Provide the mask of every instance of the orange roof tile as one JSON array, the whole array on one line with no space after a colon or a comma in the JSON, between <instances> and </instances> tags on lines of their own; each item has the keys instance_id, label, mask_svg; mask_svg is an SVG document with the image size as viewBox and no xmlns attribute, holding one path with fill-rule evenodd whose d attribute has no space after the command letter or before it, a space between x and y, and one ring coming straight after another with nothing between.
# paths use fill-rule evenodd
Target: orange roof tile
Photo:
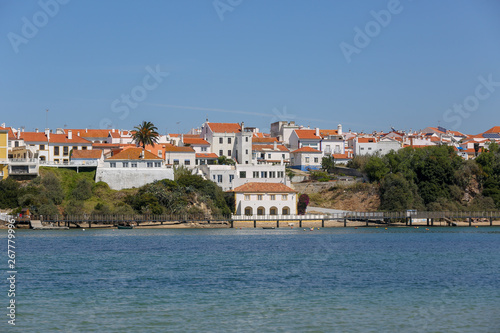
<instances>
[{"instance_id":1,"label":"orange roof tile","mask_svg":"<svg viewBox=\"0 0 500 333\"><path fill-rule=\"evenodd\" d=\"M162 160L161 158L150 152L149 153L146 149L143 159L139 158L143 150L142 148L129 148L124 150L109 158L107 159L110 160Z\"/></svg>"},{"instance_id":2,"label":"orange roof tile","mask_svg":"<svg viewBox=\"0 0 500 333\"><path fill-rule=\"evenodd\" d=\"M278 142L278 139L274 137L275 138L268 137L270 138L260 137L255 137L253 138L252 139L252 143L269 143Z\"/></svg>"},{"instance_id":3,"label":"orange roof tile","mask_svg":"<svg viewBox=\"0 0 500 333\"><path fill-rule=\"evenodd\" d=\"M209 145L211 144L207 141L201 138L188 138L184 137L183 142L184 144L197 145Z\"/></svg>"},{"instance_id":4,"label":"orange roof tile","mask_svg":"<svg viewBox=\"0 0 500 333\"><path fill-rule=\"evenodd\" d=\"M322 153L322 152L318 150L311 147L303 147L291 152L294 153Z\"/></svg>"},{"instance_id":5,"label":"orange roof tile","mask_svg":"<svg viewBox=\"0 0 500 333\"><path fill-rule=\"evenodd\" d=\"M304 130L304 129L302 130L295 130L295 132L297 135L299 139L316 139L318 140L322 138L318 136L316 136L315 131L314 129L308 129Z\"/></svg>"},{"instance_id":6,"label":"orange roof tile","mask_svg":"<svg viewBox=\"0 0 500 333\"><path fill-rule=\"evenodd\" d=\"M344 153L346 154L333 154L331 155L335 158L333 159L346 159L351 158L348 155L348 153Z\"/></svg>"},{"instance_id":7,"label":"orange roof tile","mask_svg":"<svg viewBox=\"0 0 500 333\"><path fill-rule=\"evenodd\" d=\"M296 193L296 191L289 187L281 183L271 183L253 182L249 182L234 189L233 192L243 193Z\"/></svg>"},{"instance_id":8,"label":"orange roof tile","mask_svg":"<svg viewBox=\"0 0 500 333\"><path fill-rule=\"evenodd\" d=\"M236 123L208 123L208 125L212 131L212 132L217 133L236 133L241 132L241 128L240 124Z\"/></svg>"},{"instance_id":9,"label":"orange roof tile","mask_svg":"<svg viewBox=\"0 0 500 333\"><path fill-rule=\"evenodd\" d=\"M321 130L320 128L319 132L321 133L319 133L322 138L323 138L333 135L338 135L338 130Z\"/></svg>"},{"instance_id":10,"label":"orange roof tile","mask_svg":"<svg viewBox=\"0 0 500 333\"><path fill-rule=\"evenodd\" d=\"M366 138L358 138L358 143L376 143L376 138L368 138L364 137Z\"/></svg>"},{"instance_id":11,"label":"orange roof tile","mask_svg":"<svg viewBox=\"0 0 500 333\"><path fill-rule=\"evenodd\" d=\"M483 133L500 133L500 126L495 126L485 132Z\"/></svg>"},{"instance_id":12,"label":"orange roof tile","mask_svg":"<svg viewBox=\"0 0 500 333\"><path fill-rule=\"evenodd\" d=\"M274 145L269 145L259 144L257 145L252 145L252 150L255 151L266 151L273 150L274 152ZM276 151L286 151L284 152L290 151L283 145L277 145L276 147Z\"/></svg>"},{"instance_id":13,"label":"orange roof tile","mask_svg":"<svg viewBox=\"0 0 500 333\"><path fill-rule=\"evenodd\" d=\"M212 158L216 159L219 157L214 153L196 153L196 158Z\"/></svg>"},{"instance_id":14,"label":"orange roof tile","mask_svg":"<svg viewBox=\"0 0 500 333\"><path fill-rule=\"evenodd\" d=\"M81 137L86 138L107 138L111 130L107 129L65 129L65 133L68 133L69 130L71 130L73 134L73 136L78 135Z\"/></svg>"},{"instance_id":15,"label":"orange roof tile","mask_svg":"<svg viewBox=\"0 0 500 333\"><path fill-rule=\"evenodd\" d=\"M102 150L74 150L71 156L71 159L97 159L101 158L102 154Z\"/></svg>"},{"instance_id":16,"label":"orange roof tile","mask_svg":"<svg viewBox=\"0 0 500 333\"><path fill-rule=\"evenodd\" d=\"M264 138L264 134L259 132L254 132L253 134L253 138Z\"/></svg>"},{"instance_id":17,"label":"orange roof tile","mask_svg":"<svg viewBox=\"0 0 500 333\"><path fill-rule=\"evenodd\" d=\"M196 151L191 147L185 147L175 146L171 144L166 144L164 145L165 149L165 152L180 152L193 153Z\"/></svg>"},{"instance_id":18,"label":"orange roof tile","mask_svg":"<svg viewBox=\"0 0 500 333\"><path fill-rule=\"evenodd\" d=\"M97 149L98 148L124 148L137 147L136 144L132 144L114 143L92 143L92 147Z\"/></svg>"},{"instance_id":19,"label":"orange roof tile","mask_svg":"<svg viewBox=\"0 0 500 333\"><path fill-rule=\"evenodd\" d=\"M83 138L76 135L72 135L72 139L68 139L68 136L65 134L55 134L51 133L49 137L50 137L49 142L52 143L62 143L73 144L82 143L91 144L91 142ZM27 142L43 142L43 143L47 142L47 137L44 132L21 132L20 138Z\"/></svg>"}]
</instances>

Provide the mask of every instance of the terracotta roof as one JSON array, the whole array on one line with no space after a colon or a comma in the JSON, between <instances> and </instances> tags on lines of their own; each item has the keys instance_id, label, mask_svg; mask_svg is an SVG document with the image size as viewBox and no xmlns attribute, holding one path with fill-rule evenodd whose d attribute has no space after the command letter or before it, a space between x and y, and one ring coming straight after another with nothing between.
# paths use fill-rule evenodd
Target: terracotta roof
<instances>
[{"instance_id":1,"label":"terracotta roof","mask_svg":"<svg viewBox=\"0 0 500 333\"><path fill-rule=\"evenodd\" d=\"M252 150L255 151L275 151L274 146L275 145L269 145L260 144L256 145L252 145ZM289 150L283 145L277 145L276 147L276 151L283 151L288 152Z\"/></svg>"},{"instance_id":2,"label":"terracotta roof","mask_svg":"<svg viewBox=\"0 0 500 333\"><path fill-rule=\"evenodd\" d=\"M80 137L89 138L107 138L109 134L112 130L108 129L65 129L65 133L68 133L69 130L71 130L74 136L79 134Z\"/></svg>"},{"instance_id":3,"label":"terracotta roof","mask_svg":"<svg viewBox=\"0 0 500 333\"><path fill-rule=\"evenodd\" d=\"M253 134L253 138L264 138L264 134L259 132L254 132Z\"/></svg>"},{"instance_id":4,"label":"terracotta roof","mask_svg":"<svg viewBox=\"0 0 500 333\"><path fill-rule=\"evenodd\" d=\"M71 159L97 159L101 158L102 154L102 150L74 150L72 154Z\"/></svg>"},{"instance_id":5,"label":"terracotta roof","mask_svg":"<svg viewBox=\"0 0 500 333\"><path fill-rule=\"evenodd\" d=\"M17 138L13 131L11 127L0 127L0 130L7 130L8 132L8 140L16 140Z\"/></svg>"},{"instance_id":6,"label":"terracotta roof","mask_svg":"<svg viewBox=\"0 0 500 333\"><path fill-rule=\"evenodd\" d=\"M165 152L180 152L193 153L196 151L191 147L185 147L175 146L171 144L166 144L164 145L165 149Z\"/></svg>"},{"instance_id":7,"label":"terracotta roof","mask_svg":"<svg viewBox=\"0 0 500 333\"><path fill-rule=\"evenodd\" d=\"M311 147L303 147L291 152L294 153L320 153L322 152L318 150Z\"/></svg>"},{"instance_id":8,"label":"terracotta roof","mask_svg":"<svg viewBox=\"0 0 500 333\"><path fill-rule=\"evenodd\" d=\"M142 148L129 148L124 150L109 158L107 159L109 160L162 160L161 158L152 153L148 151L145 151L144 157L145 158L141 159L140 156L143 150Z\"/></svg>"},{"instance_id":9,"label":"terracotta roof","mask_svg":"<svg viewBox=\"0 0 500 333\"><path fill-rule=\"evenodd\" d=\"M296 191L289 187L281 183L271 183L253 182L249 182L245 184L238 187L233 190L233 192L256 193L296 193Z\"/></svg>"},{"instance_id":10,"label":"terracotta roof","mask_svg":"<svg viewBox=\"0 0 500 333\"><path fill-rule=\"evenodd\" d=\"M347 153L343 154L333 154L331 155L335 158L333 159L348 159L350 158Z\"/></svg>"},{"instance_id":11,"label":"terracotta roof","mask_svg":"<svg viewBox=\"0 0 500 333\"><path fill-rule=\"evenodd\" d=\"M302 130L295 130L295 132L297 135L299 139L316 139L318 140L322 138L318 136L316 136L315 131L314 129L308 129L304 130L304 129Z\"/></svg>"},{"instance_id":12,"label":"terracotta roof","mask_svg":"<svg viewBox=\"0 0 500 333\"><path fill-rule=\"evenodd\" d=\"M252 143L269 143L278 142L278 139L274 137L274 138L273 138L256 137L252 138Z\"/></svg>"},{"instance_id":13,"label":"terracotta roof","mask_svg":"<svg viewBox=\"0 0 500 333\"><path fill-rule=\"evenodd\" d=\"M216 159L219 157L214 153L196 153L196 158L212 158Z\"/></svg>"},{"instance_id":14,"label":"terracotta roof","mask_svg":"<svg viewBox=\"0 0 500 333\"><path fill-rule=\"evenodd\" d=\"M114 132L110 131L108 137L109 135L113 138L119 138L122 136L116 131Z\"/></svg>"},{"instance_id":15,"label":"terracotta roof","mask_svg":"<svg viewBox=\"0 0 500 333\"><path fill-rule=\"evenodd\" d=\"M183 139L183 143L185 144L196 145L209 145L211 144L207 141L201 138L188 138L184 137Z\"/></svg>"},{"instance_id":16,"label":"terracotta roof","mask_svg":"<svg viewBox=\"0 0 500 333\"><path fill-rule=\"evenodd\" d=\"M358 138L358 143L376 143L376 138Z\"/></svg>"},{"instance_id":17,"label":"terracotta roof","mask_svg":"<svg viewBox=\"0 0 500 333\"><path fill-rule=\"evenodd\" d=\"M320 128L319 132L321 133L319 133L322 138L323 138L333 135L338 135L338 130L321 130Z\"/></svg>"},{"instance_id":18,"label":"terracotta roof","mask_svg":"<svg viewBox=\"0 0 500 333\"><path fill-rule=\"evenodd\" d=\"M500 133L500 126L495 126L485 132L483 133Z\"/></svg>"},{"instance_id":19,"label":"terracotta roof","mask_svg":"<svg viewBox=\"0 0 500 333\"><path fill-rule=\"evenodd\" d=\"M449 133L453 134L452 135L461 137L465 137L468 136L458 131L449 130Z\"/></svg>"},{"instance_id":20,"label":"terracotta roof","mask_svg":"<svg viewBox=\"0 0 500 333\"><path fill-rule=\"evenodd\" d=\"M68 139L68 136L65 134L55 134L51 133L49 143L66 143L71 144L82 143L91 144L91 142L83 138L73 134L72 139ZM43 143L47 142L47 138L44 132L22 132L20 136L25 142L43 142Z\"/></svg>"},{"instance_id":21,"label":"terracotta roof","mask_svg":"<svg viewBox=\"0 0 500 333\"><path fill-rule=\"evenodd\" d=\"M217 133L236 133L241 132L241 128L240 124L236 123L208 123L208 125L212 131L212 132Z\"/></svg>"},{"instance_id":22,"label":"terracotta roof","mask_svg":"<svg viewBox=\"0 0 500 333\"><path fill-rule=\"evenodd\" d=\"M137 147L136 144L132 144L114 143L92 143L92 147L95 148L124 148Z\"/></svg>"}]
</instances>

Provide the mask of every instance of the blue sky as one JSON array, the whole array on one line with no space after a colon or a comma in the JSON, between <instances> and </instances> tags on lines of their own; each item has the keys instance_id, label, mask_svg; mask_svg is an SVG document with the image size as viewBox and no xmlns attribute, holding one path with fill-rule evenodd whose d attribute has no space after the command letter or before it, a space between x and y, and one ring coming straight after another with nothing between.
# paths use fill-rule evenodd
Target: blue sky
<instances>
[{"instance_id":1,"label":"blue sky","mask_svg":"<svg viewBox=\"0 0 500 333\"><path fill-rule=\"evenodd\" d=\"M211 122L242 122L268 132L270 121L291 120L310 127L333 128L340 122L346 130L365 131L397 129L419 129L437 125L471 134L482 132L500 123L500 1L451 0L441 1L408 0L374 1L223 0L129 1L65 0L15 1L0 2L1 63L0 82L0 123L29 130L46 127L46 109L48 109L48 127L131 128L143 120L152 121L162 132L183 132L202 124L207 116Z\"/></svg>"}]
</instances>

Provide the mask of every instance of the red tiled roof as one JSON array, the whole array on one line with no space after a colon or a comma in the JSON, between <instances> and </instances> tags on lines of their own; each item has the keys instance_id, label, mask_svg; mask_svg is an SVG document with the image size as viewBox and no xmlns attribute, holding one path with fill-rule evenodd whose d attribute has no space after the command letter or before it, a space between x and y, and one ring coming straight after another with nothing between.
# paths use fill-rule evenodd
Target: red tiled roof
<instances>
[{"instance_id":1,"label":"red tiled roof","mask_svg":"<svg viewBox=\"0 0 500 333\"><path fill-rule=\"evenodd\" d=\"M201 138L188 138L184 137L183 142L184 144L197 145L209 145L211 144L207 141Z\"/></svg>"},{"instance_id":2,"label":"red tiled roof","mask_svg":"<svg viewBox=\"0 0 500 333\"><path fill-rule=\"evenodd\" d=\"M335 158L333 159L349 159L350 157L349 158L348 153L344 153L346 154L333 154L331 155Z\"/></svg>"},{"instance_id":3,"label":"red tiled roof","mask_svg":"<svg viewBox=\"0 0 500 333\"><path fill-rule=\"evenodd\" d=\"M253 134L253 138L264 138L264 134L259 132L254 132Z\"/></svg>"},{"instance_id":4,"label":"red tiled roof","mask_svg":"<svg viewBox=\"0 0 500 333\"><path fill-rule=\"evenodd\" d=\"M240 124L236 123L208 123L208 125L212 131L212 132L217 133L236 133L241 132L241 128Z\"/></svg>"},{"instance_id":5,"label":"red tiled roof","mask_svg":"<svg viewBox=\"0 0 500 333\"><path fill-rule=\"evenodd\" d=\"M271 150L274 151L274 145L269 145L259 144L257 145L252 145L252 150L255 151L267 151ZM286 151L284 152L290 151L283 145L277 145L276 147L276 151Z\"/></svg>"},{"instance_id":6,"label":"red tiled roof","mask_svg":"<svg viewBox=\"0 0 500 333\"><path fill-rule=\"evenodd\" d=\"M219 157L214 153L196 153L196 158L212 158L216 159Z\"/></svg>"},{"instance_id":7,"label":"red tiled roof","mask_svg":"<svg viewBox=\"0 0 500 333\"><path fill-rule=\"evenodd\" d=\"M318 150L311 147L303 147L291 152L294 153L320 153L322 152Z\"/></svg>"},{"instance_id":8,"label":"red tiled roof","mask_svg":"<svg viewBox=\"0 0 500 333\"><path fill-rule=\"evenodd\" d=\"M73 144L82 143L91 144L91 142L83 138L76 135L72 135L72 139L68 139L68 136L65 134L55 134L51 133L49 143L64 143ZM47 138L44 132L22 132L20 136L25 142L47 142Z\"/></svg>"},{"instance_id":9,"label":"red tiled roof","mask_svg":"<svg viewBox=\"0 0 500 333\"><path fill-rule=\"evenodd\" d=\"M338 135L338 130L321 130L320 128L319 132L321 133L319 133L322 138L323 138L333 135Z\"/></svg>"},{"instance_id":10,"label":"red tiled roof","mask_svg":"<svg viewBox=\"0 0 500 333\"><path fill-rule=\"evenodd\" d=\"M376 143L376 138L358 138L358 143Z\"/></svg>"},{"instance_id":11,"label":"red tiled roof","mask_svg":"<svg viewBox=\"0 0 500 333\"><path fill-rule=\"evenodd\" d=\"M92 143L92 147L95 148L124 148L137 147L136 144L132 144L114 143Z\"/></svg>"},{"instance_id":12,"label":"red tiled roof","mask_svg":"<svg viewBox=\"0 0 500 333\"><path fill-rule=\"evenodd\" d=\"M101 158L102 154L102 150L74 150L71 156L71 159L97 159Z\"/></svg>"},{"instance_id":13,"label":"red tiled roof","mask_svg":"<svg viewBox=\"0 0 500 333\"><path fill-rule=\"evenodd\" d=\"M500 126L495 126L485 132L483 133L500 133Z\"/></svg>"},{"instance_id":14,"label":"red tiled roof","mask_svg":"<svg viewBox=\"0 0 500 333\"><path fill-rule=\"evenodd\" d=\"M269 143L278 142L278 139L274 137L275 138L255 137L253 138L252 139L252 143Z\"/></svg>"},{"instance_id":15,"label":"red tiled roof","mask_svg":"<svg viewBox=\"0 0 500 333\"><path fill-rule=\"evenodd\" d=\"M233 192L246 193L296 193L296 191L289 187L281 183L271 183L253 182L249 182L234 189Z\"/></svg>"},{"instance_id":16,"label":"red tiled roof","mask_svg":"<svg viewBox=\"0 0 500 333\"><path fill-rule=\"evenodd\" d=\"M191 147L187 147L175 146L171 144L166 144L164 145L165 149L165 152L182 152L189 153L193 153L196 151Z\"/></svg>"},{"instance_id":17,"label":"red tiled roof","mask_svg":"<svg viewBox=\"0 0 500 333\"><path fill-rule=\"evenodd\" d=\"M310 129L305 129L307 130L302 129L304 130L295 130L295 132L297 135L299 139L316 139L318 140L322 138L318 136L316 136L315 131L316 130Z\"/></svg>"},{"instance_id":18,"label":"red tiled roof","mask_svg":"<svg viewBox=\"0 0 500 333\"><path fill-rule=\"evenodd\" d=\"M152 153L148 151L145 151L144 157L145 158L141 159L140 156L143 150L142 148L129 148L124 150L109 158L107 159L109 160L162 160L161 158Z\"/></svg>"},{"instance_id":19,"label":"red tiled roof","mask_svg":"<svg viewBox=\"0 0 500 333\"><path fill-rule=\"evenodd\" d=\"M65 129L65 133L67 133L71 130L74 136L79 134L80 137L87 138L107 138L109 134L113 130L105 129Z\"/></svg>"}]
</instances>

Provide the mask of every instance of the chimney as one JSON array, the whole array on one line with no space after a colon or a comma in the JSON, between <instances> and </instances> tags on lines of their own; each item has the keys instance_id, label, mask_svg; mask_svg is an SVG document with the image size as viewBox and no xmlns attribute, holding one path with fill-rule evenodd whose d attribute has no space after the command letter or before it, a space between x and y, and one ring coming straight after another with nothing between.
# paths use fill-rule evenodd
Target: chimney
<instances>
[{"instance_id":1,"label":"chimney","mask_svg":"<svg viewBox=\"0 0 500 333\"><path fill-rule=\"evenodd\" d=\"M72 140L72 130L68 130L68 139L71 140Z\"/></svg>"},{"instance_id":2,"label":"chimney","mask_svg":"<svg viewBox=\"0 0 500 333\"><path fill-rule=\"evenodd\" d=\"M17 139L20 139L20 134L21 132L19 128L18 127L17 134Z\"/></svg>"},{"instance_id":3,"label":"chimney","mask_svg":"<svg viewBox=\"0 0 500 333\"><path fill-rule=\"evenodd\" d=\"M274 141L274 149L276 152L277 148L277 141Z\"/></svg>"},{"instance_id":4,"label":"chimney","mask_svg":"<svg viewBox=\"0 0 500 333\"><path fill-rule=\"evenodd\" d=\"M244 131L245 126L244 128L244 122L241 122L241 132L245 132Z\"/></svg>"},{"instance_id":5,"label":"chimney","mask_svg":"<svg viewBox=\"0 0 500 333\"><path fill-rule=\"evenodd\" d=\"M77 135L78 136L80 136L80 132L78 130Z\"/></svg>"},{"instance_id":6,"label":"chimney","mask_svg":"<svg viewBox=\"0 0 500 333\"><path fill-rule=\"evenodd\" d=\"M343 134L342 131L342 125L340 124L339 123L337 127L338 133L338 135L342 135Z\"/></svg>"},{"instance_id":7,"label":"chimney","mask_svg":"<svg viewBox=\"0 0 500 333\"><path fill-rule=\"evenodd\" d=\"M47 140L50 140L50 129L46 128L45 131L45 135L47 136Z\"/></svg>"},{"instance_id":8,"label":"chimney","mask_svg":"<svg viewBox=\"0 0 500 333\"><path fill-rule=\"evenodd\" d=\"M87 133L88 132L86 127L85 132Z\"/></svg>"},{"instance_id":9,"label":"chimney","mask_svg":"<svg viewBox=\"0 0 500 333\"><path fill-rule=\"evenodd\" d=\"M319 128L315 128L315 135L318 136L320 135L319 130Z\"/></svg>"},{"instance_id":10,"label":"chimney","mask_svg":"<svg viewBox=\"0 0 500 333\"><path fill-rule=\"evenodd\" d=\"M39 129L37 127L35 130L35 133L39 133Z\"/></svg>"}]
</instances>

